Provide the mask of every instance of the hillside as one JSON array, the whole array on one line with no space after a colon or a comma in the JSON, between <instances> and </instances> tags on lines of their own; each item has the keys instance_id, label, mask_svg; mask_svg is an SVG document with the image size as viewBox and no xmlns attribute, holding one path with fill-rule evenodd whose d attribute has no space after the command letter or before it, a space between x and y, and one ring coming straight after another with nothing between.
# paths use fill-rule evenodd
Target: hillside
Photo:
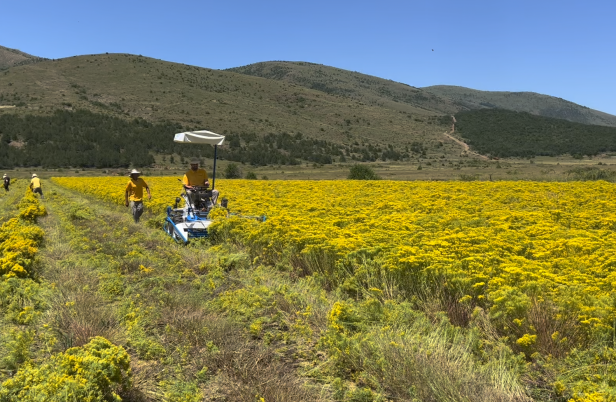
<instances>
[{"instance_id":1,"label":"hillside","mask_svg":"<svg viewBox=\"0 0 616 402\"><path fill-rule=\"evenodd\" d=\"M500 157L512 157L555 156L565 154L573 155L581 159L582 155L596 155L601 153L616 152L616 127L610 127L595 125L589 125L558 119L534 115L527 112L520 112L498 109L484 109L456 114L456 131L472 149L482 154L488 154Z\"/></svg>"},{"instance_id":2,"label":"hillside","mask_svg":"<svg viewBox=\"0 0 616 402\"><path fill-rule=\"evenodd\" d=\"M364 103L412 113L422 113L429 112L441 114L445 113L450 114L465 109L452 101L411 86L390 80L328 66L305 62L271 61L273 62L262 62L226 70L253 76L291 83L330 94L343 96L360 101Z\"/></svg>"},{"instance_id":3,"label":"hillside","mask_svg":"<svg viewBox=\"0 0 616 402\"><path fill-rule=\"evenodd\" d=\"M439 85L421 88L425 91L441 97L449 98L464 109L470 110L496 108L520 112L526 112L541 116L567 120L578 123L616 127L616 116L588 108L563 99L531 92L501 92L481 91L463 87Z\"/></svg>"},{"instance_id":4,"label":"hillside","mask_svg":"<svg viewBox=\"0 0 616 402\"><path fill-rule=\"evenodd\" d=\"M547 117L552 117L587 124L616 126L616 116L590 109L556 97L528 92L500 92L480 91L462 87L443 85L417 88L401 83L359 73L307 62L295 62L273 61L257 63L227 70L244 74L293 83L304 87L359 100L368 104L379 105L396 110L402 110L412 113L418 110L424 110L442 114L451 114L463 111L491 108L497 108L515 111L521 111Z\"/></svg>"},{"instance_id":5,"label":"hillside","mask_svg":"<svg viewBox=\"0 0 616 402\"><path fill-rule=\"evenodd\" d=\"M34 62L46 60L46 59L31 55L20 51L15 49L11 49L6 47L0 46L0 71L14 66L26 64Z\"/></svg>"},{"instance_id":6,"label":"hillside","mask_svg":"<svg viewBox=\"0 0 616 402\"><path fill-rule=\"evenodd\" d=\"M290 83L250 76L229 71L221 71L167 62L150 58L125 54L102 54L68 58L15 67L0 73L0 113L50 115L59 108L69 110L86 109L93 112L127 119L142 118L150 122L172 121L188 128L205 128L222 133L300 133L311 138L324 139L338 143L409 144L420 141L428 147L435 147L442 138L444 127L436 124L434 112L416 108L411 112L363 102L347 97L306 88ZM459 146L451 145L451 154L459 153Z\"/></svg>"},{"instance_id":7,"label":"hillside","mask_svg":"<svg viewBox=\"0 0 616 402\"><path fill-rule=\"evenodd\" d=\"M184 65L130 54L102 54L79 56L14 66L0 73L0 116L45 117L48 121L4 119L0 128L5 131L2 141L17 148L5 153L10 166L22 166L25 161L36 161L51 166L52 154L44 155L44 149L68 149L61 144L63 125L57 111L90 111L92 116L69 119L85 124L74 128L88 153L105 148L98 159L84 155L78 166L109 166L124 165L128 159L108 157L118 145L89 134L97 121L119 126L106 118L118 118L136 125L144 150L156 154L172 152L163 145L165 130L184 129L206 129L237 137L226 156L230 160L260 164L294 164L300 161L326 163L350 160L370 161L383 160L406 161L435 158L458 158L465 153L465 146L445 134L451 126L450 114L499 107L599 124L616 126L616 117L549 96L526 93L490 93L457 87L431 87L426 90L358 73L310 63L272 62L260 63L223 71ZM41 135L51 144L34 148L29 142ZM539 150L537 154L552 155L560 153L556 146ZM34 128L54 126L55 132L35 133ZM502 154L491 148L491 154L514 155L510 149ZM602 151L598 148L583 151L591 154ZM503 145L507 140L500 137L496 143ZM455 94L450 99L444 92ZM471 139L467 130L463 137Z\"/></svg>"}]
</instances>

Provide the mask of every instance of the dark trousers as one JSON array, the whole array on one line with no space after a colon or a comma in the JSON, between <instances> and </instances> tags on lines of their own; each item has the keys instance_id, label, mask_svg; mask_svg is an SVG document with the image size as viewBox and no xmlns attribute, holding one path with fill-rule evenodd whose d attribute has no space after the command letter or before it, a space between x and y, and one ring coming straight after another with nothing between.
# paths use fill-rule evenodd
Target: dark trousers
<instances>
[{"instance_id":1,"label":"dark trousers","mask_svg":"<svg viewBox=\"0 0 616 402\"><path fill-rule=\"evenodd\" d=\"M135 223L138 223L140 218L143 213L144 209L143 202L141 201L131 201L130 204L131 212L133 216Z\"/></svg>"}]
</instances>

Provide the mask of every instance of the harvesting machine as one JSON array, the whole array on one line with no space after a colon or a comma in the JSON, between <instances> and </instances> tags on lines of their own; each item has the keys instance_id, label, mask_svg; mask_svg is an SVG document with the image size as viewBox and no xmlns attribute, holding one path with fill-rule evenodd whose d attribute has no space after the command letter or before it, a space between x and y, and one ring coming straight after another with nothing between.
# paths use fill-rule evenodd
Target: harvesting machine
<instances>
[{"instance_id":1,"label":"harvesting machine","mask_svg":"<svg viewBox=\"0 0 616 402\"><path fill-rule=\"evenodd\" d=\"M177 242L187 244L191 238L203 238L209 236L208 228L212 223L210 212L217 206L212 203L212 193L215 187L217 154L217 147L223 144L225 137L209 131L203 130L175 134L174 141L179 143L208 144L214 146L214 160L212 176L212 188L193 186L192 190L197 194L191 198L184 185L180 197L176 197L174 207L168 206L166 210L167 214L163 226L164 231ZM231 214L226 210L227 216L233 215L265 222L265 216L244 216ZM227 210L227 199L223 197L220 206ZM180 208L179 205L183 198L184 206Z\"/></svg>"}]
</instances>

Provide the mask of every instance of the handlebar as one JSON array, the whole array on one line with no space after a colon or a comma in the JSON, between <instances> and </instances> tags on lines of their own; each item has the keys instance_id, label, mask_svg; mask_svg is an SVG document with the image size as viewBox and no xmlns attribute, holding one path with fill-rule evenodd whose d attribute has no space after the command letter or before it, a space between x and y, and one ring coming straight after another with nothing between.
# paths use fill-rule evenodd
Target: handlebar
<instances>
[{"instance_id":1,"label":"handlebar","mask_svg":"<svg viewBox=\"0 0 616 402\"><path fill-rule=\"evenodd\" d=\"M209 187L210 186L191 186L194 190L199 191L207 191ZM182 183L183 188L185 189L188 187ZM178 181L182 182L181 178L180 180L179 178Z\"/></svg>"},{"instance_id":2,"label":"handlebar","mask_svg":"<svg viewBox=\"0 0 616 402\"><path fill-rule=\"evenodd\" d=\"M208 191L209 187L203 186L190 186L192 187L194 191ZM184 187L186 187L185 185Z\"/></svg>"}]
</instances>

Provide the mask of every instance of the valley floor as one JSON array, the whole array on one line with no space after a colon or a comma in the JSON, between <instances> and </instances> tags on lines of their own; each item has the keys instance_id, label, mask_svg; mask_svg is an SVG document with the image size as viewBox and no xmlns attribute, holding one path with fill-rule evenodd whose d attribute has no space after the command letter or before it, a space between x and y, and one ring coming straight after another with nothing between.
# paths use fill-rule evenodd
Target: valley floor
<instances>
[{"instance_id":1,"label":"valley floor","mask_svg":"<svg viewBox=\"0 0 616 402\"><path fill-rule=\"evenodd\" d=\"M454 159L429 159L412 162L380 162L360 163L370 166L382 178L388 180L448 180L511 181L522 180L545 181L568 181L575 180L575 176L571 174L572 170L582 168L594 168L616 172L616 157L606 156L589 159L576 159L569 157L539 157L531 159L514 159L488 160L469 157ZM341 180L347 178L353 162L324 165L306 163L301 165L289 166L263 166L257 167L236 163L243 177L250 172L255 173L257 179L282 180ZM129 170L121 169L59 169L20 168L4 171L12 178L28 179L33 172L44 178L67 176L83 177L88 176L125 176ZM178 164L173 165L158 164L153 167L143 169L145 176L176 176L180 179L188 168ZM217 167L217 178L224 178L225 168L230 162L220 161ZM206 161L205 170L211 175L212 170L211 161Z\"/></svg>"}]
</instances>

